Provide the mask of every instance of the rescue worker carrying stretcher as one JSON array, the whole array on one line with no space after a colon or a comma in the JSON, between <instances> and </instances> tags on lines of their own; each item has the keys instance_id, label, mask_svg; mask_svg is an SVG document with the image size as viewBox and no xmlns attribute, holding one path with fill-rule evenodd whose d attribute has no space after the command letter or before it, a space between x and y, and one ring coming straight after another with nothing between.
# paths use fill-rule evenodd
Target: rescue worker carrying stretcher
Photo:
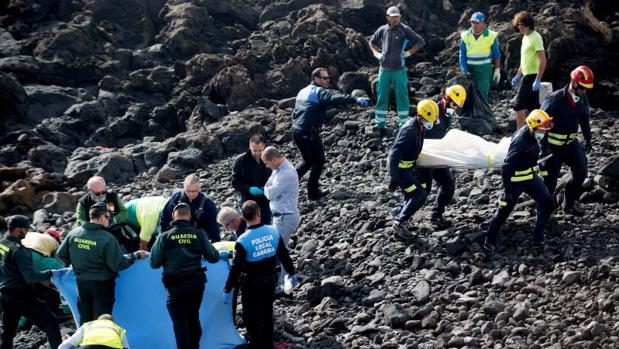
<instances>
[{"instance_id":1,"label":"rescue worker carrying stretcher","mask_svg":"<svg viewBox=\"0 0 619 349\"><path fill-rule=\"evenodd\" d=\"M435 202L432 209L431 222L440 226L449 226L450 222L442 217L447 205L452 201L455 190L455 182L450 168L446 167L441 168L419 168L418 171L420 181L428 194L430 195L433 178L438 183L439 188ZM466 99L466 89L461 85L454 85L447 88L443 97L438 103L439 113L436 123L431 129L426 129L424 133L424 139L440 139L445 136L451 124L451 118L456 112L456 110L462 108Z\"/></svg>"},{"instance_id":2,"label":"rescue worker carrying stretcher","mask_svg":"<svg viewBox=\"0 0 619 349\"><path fill-rule=\"evenodd\" d=\"M542 180L538 175L539 169L537 164L540 152L540 143L544 138L547 131L552 128L552 118L545 112L539 109L534 109L525 120L527 126L519 129L512 138L501 172L504 191L500 193L498 202L499 206L491 222L487 232L484 248L487 252L493 252L496 248L498 233L515 206L521 194L525 192L537 202L537 219L533 234L533 241L538 245L543 245L544 239L544 225L551 215L553 204L552 199Z\"/></svg>"},{"instance_id":3,"label":"rescue worker carrying stretcher","mask_svg":"<svg viewBox=\"0 0 619 349\"><path fill-rule=\"evenodd\" d=\"M586 212L575 204L580 195L581 187L587 175L587 159L582 147L577 138L579 125L582 131L585 142L584 148L588 153L592 148L589 105L587 97L587 90L592 88L594 80L593 72L586 66L579 66L571 72L571 82L562 89L556 91L546 98L541 108L546 112L554 117L554 127L547 135L547 149L544 149L544 153L548 152L552 155L541 167L549 173L544 179L546 187L553 195L563 162L570 167L571 177L566 187L562 207L564 212L578 216L582 216Z\"/></svg>"},{"instance_id":4,"label":"rescue worker carrying stretcher","mask_svg":"<svg viewBox=\"0 0 619 349\"><path fill-rule=\"evenodd\" d=\"M427 98L419 102L417 106L417 117L409 118L400 129L394 143L390 149L388 162L391 179L389 186L389 191L395 191L398 186L403 192L405 201L395 218L393 228L395 236L404 240L410 240L415 238L406 226L406 221L425 204L427 193L417 176L415 169L415 163L423 147L424 135L424 130L432 128L437 118L439 111L437 103Z\"/></svg>"}]
</instances>

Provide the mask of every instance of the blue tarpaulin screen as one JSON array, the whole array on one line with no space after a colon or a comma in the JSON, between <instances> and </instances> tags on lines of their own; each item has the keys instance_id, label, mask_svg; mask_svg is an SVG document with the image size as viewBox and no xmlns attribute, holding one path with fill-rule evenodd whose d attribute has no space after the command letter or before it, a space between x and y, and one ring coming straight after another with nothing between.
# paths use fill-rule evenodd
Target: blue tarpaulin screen
<instances>
[{"instance_id":1,"label":"blue tarpaulin screen","mask_svg":"<svg viewBox=\"0 0 619 349\"><path fill-rule=\"evenodd\" d=\"M131 349L168 349L176 347L172 322L166 307L166 291L161 280L162 268L156 269L151 269L149 259L136 261L132 266L120 273L116 280L115 299L113 318L116 323L127 330L127 335ZM207 283L200 311L200 319L203 333L200 348L207 349L231 349L246 342L239 334L232 321L232 309L230 304L224 304L221 295L229 272L230 266L226 260L213 264L202 261L207 268ZM53 282L68 302L76 322L79 323L79 314L77 306L77 291L75 275L71 269L61 277L52 278Z\"/></svg>"}]
</instances>

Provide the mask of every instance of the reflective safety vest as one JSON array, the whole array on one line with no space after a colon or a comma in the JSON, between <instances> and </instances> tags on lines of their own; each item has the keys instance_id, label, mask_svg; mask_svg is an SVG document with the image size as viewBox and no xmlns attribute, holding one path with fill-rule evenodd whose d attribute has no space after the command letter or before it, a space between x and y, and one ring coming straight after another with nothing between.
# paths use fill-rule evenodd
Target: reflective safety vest
<instances>
[{"instance_id":1,"label":"reflective safety vest","mask_svg":"<svg viewBox=\"0 0 619 349\"><path fill-rule=\"evenodd\" d=\"M109 320L96 320L94 321L88 322L83 325L84 329L83 339L79 346L98 345L121 349L123 348L123 339L127 331Z\"/></svg>"},{"instance_id":2,"label":"reflective safety vest","mask_svg":"<svg viewBox=\"0 0 619 349\"><path fill-rule=\"evenodd\" d=\"M515 171L513 176L511 178L511 182L520 182L530 180L532 180L535 174L538 173L542 176L547 176L547 171L540 171L539 166L535 166L524 170L519 171Z\"/></svg>"},{"instance_id":3,"label":"reflective safety vest","mask_svg":"<svg viewBox=\"0 0 619 349\"><path fill-rule=\"evenodd\" d=\"M404 169L412 168L415 164L416 160L400 160L398 164L398 167Z\"/></svg>"},{"instance_id":4,"label":"reflective safety vest","mask_svg":"<svg viewBox=\"0 0 619 349\"><path fill-rule=\"evenodd\" d=\"M548 143L552 145L559 146L570 144L573 140L577 138L578 134L576 133L566 134L562 134L551 132L547 132L548 139Z\"/></svg>"},{"instance_id":5,"label":"reflective safety vest","mask_svg":"<svg viewBox=\"0 0 619 349\"><path fill-rule=\"evenodd\" d=\"M490 30L486 28L482 34L476 38L470 29L461 32L461 38L466 47L466 56L468 65L477 65L490 64L492 61L492 55L491 48L497 36L497 32Z\"/></svg>"}]
</instances>

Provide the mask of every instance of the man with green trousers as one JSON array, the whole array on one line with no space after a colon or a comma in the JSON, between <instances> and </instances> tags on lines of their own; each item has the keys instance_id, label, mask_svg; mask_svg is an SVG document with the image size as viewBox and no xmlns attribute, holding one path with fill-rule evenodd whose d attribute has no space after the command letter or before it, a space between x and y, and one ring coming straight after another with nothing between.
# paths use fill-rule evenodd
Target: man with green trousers
<instances>
[{"instance_id":1,"label":"man with green trousers","mask_svg":"<svg viewBox=\"0 0 619 349\"><path fill-rule=\"evenodd\" d=\"M461 32L461 39L459 56L459 60L462 71L465 75L470 75L481 95L487 102L490 86L491 78L495 84L498 84L501 78L500 67L500 60L501 56L497 36L497 32L488 29L485 24L486 16L480 11L473 13L470 19L471 28Z\"/></svg>"},{"instance_id":2,"label":"man with green trousers","mask_svg":"<svg viewBox=\"0 0 619 349\"><path fill-rule=\"evenodd\" d=\"M377 86L377 103L375 109L375 126L380 135L385 134L385 127L389 104L389 97L391 86L394 86L400 128L408 118L410 104L409 97L408 79L404 60L419 51L425 44L425 40L408 26L400 22L400 11L396 6L388 7L386 19L388 23L378 28L371 38L369 43L370 48L380 64Z\"/></svg>"}]
</instances>

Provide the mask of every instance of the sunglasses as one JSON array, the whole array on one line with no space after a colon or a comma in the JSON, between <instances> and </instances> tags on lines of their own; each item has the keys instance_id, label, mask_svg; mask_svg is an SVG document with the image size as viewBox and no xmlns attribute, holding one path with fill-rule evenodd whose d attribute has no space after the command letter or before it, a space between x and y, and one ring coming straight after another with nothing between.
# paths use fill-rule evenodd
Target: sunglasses
<instances>
[{"instance_id":1,"label":"sunglasses","mask_svg":"<svg viewBox=\"0 0 619 349\"><path fill-rule=\"evenodd\" d=\"M328 81L330 80L330 77L328 76L320 76L319 78L323 80Z\"/></svg>"},{"instance_id":2,"label":"sunglasses","mask_svg":"<svg viewBox=\"0 0 619 349\"><path fill-rule=\"evenodd\" d=\"M92 192L93 195L98 197L103 196L106 192L107 191L103 191L101 192Z\"/></svg>"}]
</instances>

